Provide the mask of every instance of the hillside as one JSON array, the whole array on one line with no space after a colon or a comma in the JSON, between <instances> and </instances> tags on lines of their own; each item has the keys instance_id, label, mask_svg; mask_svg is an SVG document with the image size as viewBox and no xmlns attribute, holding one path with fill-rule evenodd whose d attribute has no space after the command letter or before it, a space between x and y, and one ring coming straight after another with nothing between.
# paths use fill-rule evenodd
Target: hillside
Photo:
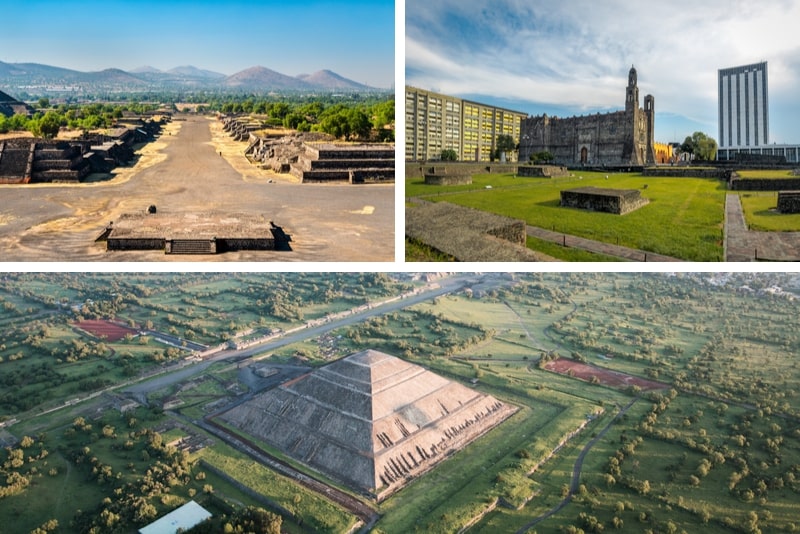
<instances>
[{"instance_id":1,"label":"hillside","mask_svg":"<svg viewBox=\"0 0 800 534\"><path fill-rule=\"evenodd\" d=\"M358 83L327 69L320 70L311 75L289 76L262 66L250 67L229 76L221 73L189 65L179 66L165 71L149 66L144 66L128 71L117 68L110 68L94 72L84 72L53 66L31 63L5 63L0 61L0 90L17 94L21 89L33 96L47 96L68 93L73 96L97 93L99 91L115 93L159 91L174 92L195 91L199 90L215 92L237 92L241 91L256 92L288 91L297 92L330 91L370 92L383 90Z\"/></svg>"}]
</instances>

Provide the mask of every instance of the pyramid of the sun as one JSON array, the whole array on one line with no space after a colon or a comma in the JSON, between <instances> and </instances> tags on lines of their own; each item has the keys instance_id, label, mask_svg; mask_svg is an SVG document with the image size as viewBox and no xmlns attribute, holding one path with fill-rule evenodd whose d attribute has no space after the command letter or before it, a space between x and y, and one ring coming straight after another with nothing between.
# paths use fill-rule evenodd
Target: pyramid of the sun
<instances>
[{"instance_id":1,"label":"pyramid of the sun","mask_svg":"<svg viewBox=\"0 0 800 534\"><path fill-rule=\"evenodd\" d=\"M517 408L400 359L378 351L368 350L353 354L264 393L224 414L222 418L250 435L263 440L313 468L358 490L381 498L397 490L410 479L426 471L452 451L460 449L514 413Z\"/></svg>"}]
</instances>

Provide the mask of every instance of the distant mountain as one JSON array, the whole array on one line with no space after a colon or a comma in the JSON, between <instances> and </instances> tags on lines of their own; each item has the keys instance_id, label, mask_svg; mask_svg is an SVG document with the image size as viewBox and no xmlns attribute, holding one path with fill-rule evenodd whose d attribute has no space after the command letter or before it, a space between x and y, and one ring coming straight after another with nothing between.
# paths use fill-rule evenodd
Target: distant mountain
<instances>
[{"instance_id":1,"label":"distant mountain","mask_svg":"<svg viewBox=\"0 0 800 534\"><path fill-rule=\"evenodd\" d=\"M221 79L227 76L224 74L208 70L200 69L193 66L179 66L167 71L168 73L190 77L210 79Z\"/></svg>"},{"instance_id":2,"label":"distant mountain","mask_svg":"<svg viewBox=\"0 0 800 534\"><path fill-rule=\"evenodd\" d=\"M136 74L159 74L164 72L152 66L143 66L132 70L129 72Z\"/></svg>"},{"instance_id":3,"label":"distant mountain","mask_svg":"<svg viewBox=\"0 0 800 534\"><path fill-rule=\"evenodd\" d=\"M33 63L18 63L10 64L0 62L0 76L4 82L7 79L18 79L22 81L29 81L33 83L43 80L55 80L62 83L79 79L83 73L68 69Z\"/></svg>"},{"instance_id":4,"label":"distant mountain","mask_svg":"<svg viewBox=\"0 0 800 534\"><path fill-rule=\"evenodd\" d=\"M104 85L127 86L140 87L149 83L140 77L120 69L110 68L96 72L83 73L82 79L91 83Z\"/></svg>"},{"instance_id":5,"label":"distant mountain","mask_svg":"<svg viewBox=\"0 0 800 534\"><path fill-rule=\"evenodd\" d=\"M102 92L193 91L197 90L217 92L245 91L249 92L290 91L296 92L331 91L367 92L380 90L355 82L329 70L321 70L312 74L292 77L261 66L251 67L230 76L192 66L181 66L165 71L147 65L128 71L112 68L94 72L83 72L57 67L32 63L0 63L0 89L13 93L23 92L33 97L69 94L73 96Z\"/></svg>"},{"instance_id":6,"label":"distant mountain","mask_svg":"<svg viewBox=\"0 0 800 534\"><path fill-rule=\"evenodd\" d=\"M312 86L297 78L282 74L261 66L256 66L239 72L226 78L222 83L227 87L243 89L262 88L290 90L309 90L314 88Z\"/></svg>"},{"instance_id":7,"label":"distant mountain","mask_svg":"<svg viewBox=\"0 0 800 534\"><path fill-rule=\"evenodd\" d=\"M372 89L368 86L343 77L327 69L318 71L310 75L298 75L297 78L309 84L319 87L335 90L366 91Z\"/></svg>"}]
</instances>

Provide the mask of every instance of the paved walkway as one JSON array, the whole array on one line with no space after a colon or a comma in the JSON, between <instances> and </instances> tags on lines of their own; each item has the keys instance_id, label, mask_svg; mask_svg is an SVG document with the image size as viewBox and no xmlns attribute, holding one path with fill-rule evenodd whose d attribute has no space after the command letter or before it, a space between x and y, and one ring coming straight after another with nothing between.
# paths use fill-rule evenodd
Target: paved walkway
<instances>
[{"instance_id":1,"label":"paved walkway","mask_svg":"<svg viewBox=\"0 0 800 534\"><path fill-rule=\"evenodd\" d=\"M725 215L724 252L726 262L781 261L800 261L800 232L761 232L748 230L745 220L739 195L735 193L726 194Z\"/></svg>"},{"instance_id":2,"label":"paved walkway","mask_svg":"<svg viewBox=\"0 0 800 534\"><path fill-rule=\"evenodd\" d=\"M685 260L654 253L588 239L547 230L537 227L527 226L527 235L568 247L576 248L592 252L620 258L628 261L649 262L680 262Z\"/></svg>"}]
</instances>

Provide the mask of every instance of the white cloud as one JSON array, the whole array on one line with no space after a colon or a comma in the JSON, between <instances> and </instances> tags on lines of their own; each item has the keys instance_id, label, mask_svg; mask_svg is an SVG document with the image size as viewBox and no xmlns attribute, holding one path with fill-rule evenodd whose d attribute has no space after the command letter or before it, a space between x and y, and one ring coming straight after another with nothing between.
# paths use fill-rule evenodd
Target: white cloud
<instances>
[{"instance_id":1,"label":"white cloud","mask_svg":"<svg viewBox=\"0 0 800 534\"><path fill-rule=\"evenodd\" d=\"M800 18L800 2L791 0L733 1L728 0L680 1L658 4L620 0L563 0L559 3L545 0L449 0L437 1L407 0L406 5L406 49L407 83L452 94L483 94L582 109L621 109L628 70L633 63L638 69L641 95L653 93L657 111L679 114L703 124L716 124L717 69L768 60L771 96L796 91L800 78L800 65L796 23ZM785 119L772 107L773 126ZM795 142L800 142L800 133L795 133Z\"/></svg>"}]
</instances>

